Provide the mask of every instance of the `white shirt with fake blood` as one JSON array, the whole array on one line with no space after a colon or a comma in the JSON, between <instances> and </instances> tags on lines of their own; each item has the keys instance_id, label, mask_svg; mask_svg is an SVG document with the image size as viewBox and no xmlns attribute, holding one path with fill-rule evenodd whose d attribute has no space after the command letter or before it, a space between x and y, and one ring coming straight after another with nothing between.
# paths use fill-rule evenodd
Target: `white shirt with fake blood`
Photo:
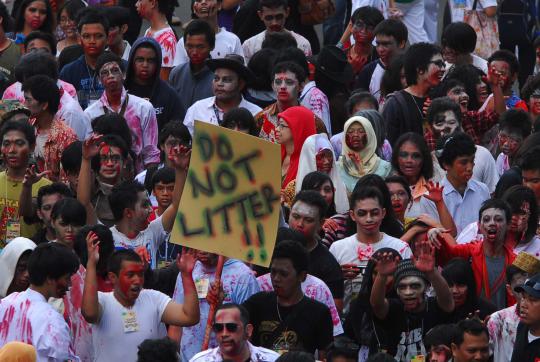
<instances>
[{"instance_id":1,"label":"white shirt with fake blood","mask_svg":"<svg viewBox=\"0 0 540 362\"><path fill-rule=\"evenodd\" d=\"M69 360L80 361L75 355L71 346L71 339L68 326L63 317L48 304L43 295L31 289L19 293L13 293L1 300L0 305L0 347L11 341L18 341L32 345L36 348L38 362L63 361Z\"/></svg>"}]
</instances>

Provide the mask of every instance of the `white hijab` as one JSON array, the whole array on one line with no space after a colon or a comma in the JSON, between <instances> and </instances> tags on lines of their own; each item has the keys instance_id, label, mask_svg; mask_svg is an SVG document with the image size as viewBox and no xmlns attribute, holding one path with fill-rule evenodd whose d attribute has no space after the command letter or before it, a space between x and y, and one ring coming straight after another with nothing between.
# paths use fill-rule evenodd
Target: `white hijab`
<instances>
[{"instance_id":1,"label":"white hijab","mask_svg":"<svg viewBox=\"0 0 540 362\"><path fill-rule=\"evenodd\" d=\"M326 134L316 134L308 137L304 142L299 159L299 163L296 180L296 194L300 191L303 179L309 172L317 171L316 162L316 154L320 151L326 149L331 150L333 158L332 168L329 175L334 185L335 190L334 195L334 200L337 213L343 213L349 210L349 204L344 184L341 180L339 173L336 167L336 160L333 148Z\"/></svg>"},{"instance_id":2,"label":"white hijab","mask_svg":"<svg viewBox=\"0 0 540 362\"><path fill-rule=\"evenodd\" d=\"M7 291L13 280L15 273L16 266L21 256L26 251L36 249L36 244L28 238L22 237L17 237L7 244L1 252L0 255L0 299L6 296Z\"/></svg>"}]
</instances>

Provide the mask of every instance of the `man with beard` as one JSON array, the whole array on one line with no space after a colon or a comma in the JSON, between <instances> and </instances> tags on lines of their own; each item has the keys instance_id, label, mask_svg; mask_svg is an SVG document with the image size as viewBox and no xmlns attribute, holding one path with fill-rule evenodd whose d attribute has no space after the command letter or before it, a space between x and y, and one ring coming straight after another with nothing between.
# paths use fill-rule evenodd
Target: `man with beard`
<instances>
[{"instance_id":1,"label":"man with beard","mask_svg":"<svg viewBox=\"0 0 540 362\"><path fill-rule=\"evenodd\" d=\"M79 263L77 257L71 250L64 246L56 243L48 243L40 245L34 249L28 261L28 269L30 284L28 290L18 293L14 293L3 299L0 305L0 319L2 323L2 333L0 333L0 346L12 341L18 341L33 345L37 353L38 361L53 361L78 360L71 347L71 338L68 326L62 315L57 312L47 302L49 298L62 298L68 290L70 285L70 278L77 270Z\"/></svg>"},{"instance_id":2,"label":"man with beard","mask_svg":"<svg viewBox=\"0 0 540 362\"><path fill-rule=\"evenodd\" d=\"M522 294L520 306L520 322L517 328L516 341L512 355L511 362L536 362L540 353L540 273L526 280L524 284L516 288L515 291Z\"/></svg>"},{"instance_id":3,"label":"man with beard","mask_svg":"<svg viewBox=\"0 0 540 362\"><path fill-rule=\"evenodd\" d=\"M427 356L423 340L425 334L433 327L444 322L448 314L454 310L454 302L448 285L438 270L435 264L435 248L427 241L421 241L415 245L415 254L412 258L400 261L390 253L385 253L377 259L376 269L377 273L370 296L370 300L376 324L380 324L387 334L386 345L378 348L387 349L389 354L394 355L396 360L406 362L414 360L420 355ZM386 298L386 293L388 278L393 276L394 284L398 298ZM427 297L426 293L429 285L433 287L435 297Z\"/></svg>"},{"instance_id":4,"label":"man with beard","mask_svg":"<svg viewBox=\"0 0 540 362\"><path fill-rule=\"evenodd\" d=\"M482 204L478 216L478 223L484 240L457 245L452 237L444 230L436 228L429 231L428 236L431 242L440 249L438 256L442 265L454 257L460 257L466 259L470 259L477 287L476 294L492 302L499 310L508 307L509 301L513 301L512 295L505 289L505 270L515 260L515 255L511 246L506 245L505 241L508 228L511 221L511 209L505 201L498 199L489 199Z\"/></svg>"},{"instance_id":5,"label":"man with beard","mask_svg":"<svg viewBox=\"0 0 540 362\"><path fill-rule=\"evenodd\" d=\"M264 24L266 28L264 31L244 41L242 45L244 52L244 54L247 64L253 55L262 48L262 44L267 34L283 32L292 35L296 41L298 48L303 51L306 56L312 56L311 46L308 40L301 35L286 29L285 24L290 11L287 0L264 0L259 2L259 10L257 11L257 15Z\"/></svg>"},{"instance_id":6,"label":"man with beard","mask_svg":"<svg viewBox=\"0 0 540 362\"><path fill-rule=\"evenodd\" d=\"M275 352L262 347L256 347L248 341L253 332L253 325L249 323L249 314L245 307L241 305L233 303L229 303L218 306L215 316L215 320L212 327L218 341L218 347L201 352L193 357L189 362L212 362L225 360L243 362L248 360L252 361L269 362L275 361L280 355Z\"/></svg>"}]
</instances>

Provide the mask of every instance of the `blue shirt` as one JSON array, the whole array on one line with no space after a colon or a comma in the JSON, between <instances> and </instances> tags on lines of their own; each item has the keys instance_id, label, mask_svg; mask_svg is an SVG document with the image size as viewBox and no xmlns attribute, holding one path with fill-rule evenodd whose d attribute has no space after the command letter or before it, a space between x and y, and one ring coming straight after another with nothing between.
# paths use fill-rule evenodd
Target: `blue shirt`
<instances>
[{"instance_id":1,"label":"blue shirt","mask_svg":"<svg viewBox=\"0 0 540 362\"><path fill-rule=\"evenodd\" d=\"M456 190L446 177L442 180L443 192L443 199L456 225L458 235L468 224L479 221L478 220L479 211L484 201L490 198L490 193L488 188L485 184L472 179L469 180L463 196Z\"/></svg>"},{"instance_id":2,"label":"blue shirt","mask_svg":"<svg viewBox=\"0 0 540 362\"><path fill-rule=\"evenodd\" d=\"M78 99L80 104L83 109L87 108L91 100L97 101L101 96L104 90L103 86L100 81L99 76L95 70L88 66L83 55L74 61L64 66L60 73L59 78L73 85L77 92Z\"/></svg>"}]
</instances>

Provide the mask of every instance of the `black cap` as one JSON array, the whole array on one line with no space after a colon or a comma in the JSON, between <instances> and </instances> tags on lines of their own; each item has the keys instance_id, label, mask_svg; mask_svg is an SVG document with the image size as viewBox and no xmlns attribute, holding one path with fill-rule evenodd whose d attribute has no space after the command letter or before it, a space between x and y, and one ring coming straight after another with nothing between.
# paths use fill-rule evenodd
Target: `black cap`
<instances>
[{"instance_id":1,"label":"black cap","mask_svg":"<svg viewBox=\"0 0 540 362\"><path fill-rule=\"evenodd\" d=\"M525 293L535 298L540 298L540 273L539 273L527 279L523 285L515 287L514 290L519 293Z\"/></svg>"}]
</instances>

